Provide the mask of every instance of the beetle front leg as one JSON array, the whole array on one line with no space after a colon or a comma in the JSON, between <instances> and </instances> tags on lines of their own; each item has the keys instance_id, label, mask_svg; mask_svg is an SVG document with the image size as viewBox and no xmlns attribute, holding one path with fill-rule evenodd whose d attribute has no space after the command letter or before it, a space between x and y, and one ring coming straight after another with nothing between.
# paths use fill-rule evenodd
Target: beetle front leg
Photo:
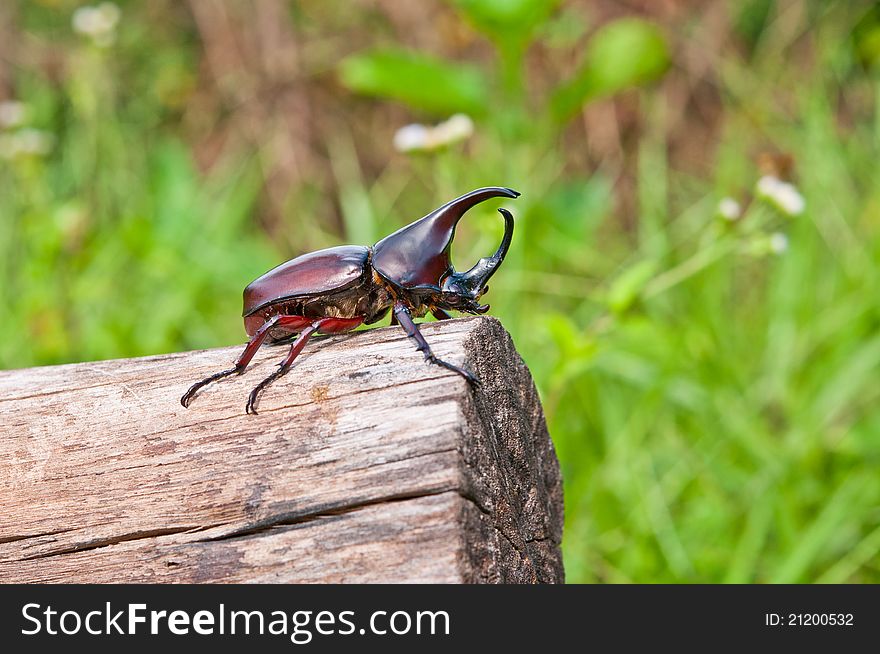
<instances>
[{"instance_id":1,"label":"beetle front leg","mask_svg":"<svg viewBox=\"0 0 880 654\"><path fill-rule=\"evenodd\" d=\"M469 371L437 358L433 353L429 345L420 331L417 325L413 320L409 308L401 302L397 302L394 306L393 312L400 324L404 329L408 337L412 338L417 344L417 350L423 352L426 360L433 364L438 365L454 372L465 378L468 382L476 386L480 385L479 380Z\"/></svg>"}]
</instances>

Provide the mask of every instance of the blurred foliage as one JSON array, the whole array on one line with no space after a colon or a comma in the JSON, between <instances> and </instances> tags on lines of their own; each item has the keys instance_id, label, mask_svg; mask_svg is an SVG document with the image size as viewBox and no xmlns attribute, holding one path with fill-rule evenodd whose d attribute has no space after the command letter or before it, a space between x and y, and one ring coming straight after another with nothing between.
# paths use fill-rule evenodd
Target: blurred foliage
<instances>
[{"instance_id":1,"label":"blurred foliage","mask_svg":"<svg viewBox=\"0 0 880 654\"><path fill-rule=\"evenodd\" d=\"M486 81L478 68L439 60L419 54L399 51L377 51L352 57L343 63L340 73L343 83L354 91L404 102L415 109L445 114L459 112L469 112L473 114L484 114L487 108ZM425 84L425 80L430 80L430 84Z\"/></svg>"},{"instance_id":2,"label":"blurred foliage","mask_svg":"<svg viewBox=\"0 0 880 654\"><path fill-rule=\"evenodd\" d=\"M171 351L241 342L240 290L259 274L294 254L343 242L370 242L457 195L482 185L508 185L524 193L511 207L518 221L512 250L487 297L534 373L563 469L566 497L565 562L569 581L880 582L880 384L880 210L877 51L880 17L874 2L707 2L697 13L686 2L644 3L638 15L612 2L457 0L418 3L284 3L121 2L118 22L108 28L67 0L4 3L0 32L0 229L0 366L7 368ZM414 120L438 122L462 110L477 124L471 139L413 156L392 152L393 131ZM492 205L471 211L455 244L459 263L493 251L502 230Z\"/></svg>"},{"instance_id":3,"label":"blurred foliage","mask_svg":"<svg viewBox=\"0 0 880 654\"><path fill-rule=\"evenodd\" d=\"M632 86L655 80L665 72L669 64L669 56L663 35L656 26L640 19L621 19L605 26L599 30L586 48L585 57L575 78L557 91L553 99L553 112L559 119L566 119L579 110L585 102L615 93Z\"/></svg>"}]
</instances>

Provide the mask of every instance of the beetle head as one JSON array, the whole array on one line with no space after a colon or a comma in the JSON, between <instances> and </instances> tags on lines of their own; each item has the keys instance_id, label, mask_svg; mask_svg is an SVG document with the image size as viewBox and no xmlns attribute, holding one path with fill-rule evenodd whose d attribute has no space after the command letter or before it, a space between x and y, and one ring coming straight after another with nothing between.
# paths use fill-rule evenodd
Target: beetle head
<instances>
[{"instance_id":1,"label":"beetle head","mask_svg":"<svg viewBox=\"0 0 880 654\"><path fill-rule=\"evenodd\" d=\"M372 265L381 276L402 290L432 296L444 307L471 313L483 313L489 308L478 303L479 298L486 290L486 283L501 263L510 245L513 228L513 217L507 210L499 209L505 221L505 233L498 251L492 257L480 259L474 267L463 273L456 272L451 264L449 252L457 224L467 210L484 200L494 197L517 198L519 193L506 187L489 187L476 190L449 202L426 216L383 239L373 247Z\"/></svg>"}]
</instances>

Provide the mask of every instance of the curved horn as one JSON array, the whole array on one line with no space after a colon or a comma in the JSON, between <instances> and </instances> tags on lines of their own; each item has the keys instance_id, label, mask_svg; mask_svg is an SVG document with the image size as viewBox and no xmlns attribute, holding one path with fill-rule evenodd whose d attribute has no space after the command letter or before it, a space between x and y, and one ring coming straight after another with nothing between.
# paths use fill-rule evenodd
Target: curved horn
<instances>
[{"instance_id":1,"label":"curved horn","mask_svg":"<svg viewBox=\"0 0 880 654\"><path fill-rule=\"evenodd\" d=\"M376 271L388 280L404 288L411 288L419 286L438 286L442 278L452 271L449 253L456 226L466 212L477 204L494 197L517 198L519 193L507 187L486 187L474 191L448 202L429 214L379 241L373 248L372 264Z\"/></svg>"},{"instance_id":2,"label":"curved horn","mask_svg":"<svg viewBox=\"0 0 880 654\"><path fill-rule=\"evenodd\" d=\"M504 219L505 224L503 237L498 249L493 256L486 258L481 258L472 268L465 272L451 274L444 283L442 290L477 297L500 265L508 252L511 243L514 226L514 219L511 213L503 208L497 209Z\"/></svg>"}]
</instances>

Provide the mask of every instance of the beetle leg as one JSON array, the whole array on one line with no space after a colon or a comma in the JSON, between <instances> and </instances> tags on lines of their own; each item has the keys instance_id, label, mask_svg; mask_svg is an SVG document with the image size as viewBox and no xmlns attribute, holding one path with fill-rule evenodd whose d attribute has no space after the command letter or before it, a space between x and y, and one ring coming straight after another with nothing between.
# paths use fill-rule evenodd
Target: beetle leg
<instances>
[{"instance_id":1,"label":"beetle leg","mask_svg":"<svg viewBox=\"0 0 880 654\"><path fill-rule=\"evenodd\" d=\"M431 309L432 315L439 321L443 320L447 320L453 317L445 311L441 309L435 307Z\"/></svg>"},{"instance_id":2,"label":"beetle leg","mask_svg":"<svg viewBox=\"0 0 880 654\"><path fill-rule=\"evenodd\" d=\"M407 335L417 343L417 350L423 352L426 360L433 364L439 365L460 375L473 385L479 386L480 382L471 372L440 359L434 355L429 345L420 331L417 325L413 320L409 308L398 301L394 306L394 313Z\"/></svg>"},{"instance_id":3,"label":"beetle leg","mask_svg":"<svg viewBox=\"0 0 880 654\"><path fill-rule=\"evenodd\" d=\"M181 405L187 408L199 390L210 383L234 374L241 374L245 369L259 348L263 343L269 332L281 319L282 315L275 315L270 318L257 329L246 345L244 350L235 362L233 368L216 373L192 385L181 398Z\"/></svg>"},{"instance_id":4,"label":"beetle leg","mask_svg":"<svg viewBox=\"0 0 880 654\"><path fill-rule=\"evenodd\" d=\"M233 368L216 373L198 382L189 388L187 392L181 397L181 403L186 409L201 388L212 382L234 374L242 374L254 356L269 334L270 330L274 327L280 327L297 328L302 326L305 319L300 316L291 316L280 314L276 314L264 322L254 333L246 345L244 350L235 362Z\"/></svg>"},{"instance_id":5,"label":"beetle leg","mask_svg":"<svg viewBox=\"0 0 880 654\"><path fill-rule=\"evenodd\" d=\"M316 320L302 330L293 342L287 355L280 365L278 370L265 379L252 390L246 405L246 412L257 415L256 406L261 392L268 386L276 380L287 373L296 358L300 353L312 335L316 332L324 334L334 334L352 330L364 321L363 315L350 318L327 317ZM283 326L285 318L283 317L279 326ZM301 327L302 323L297 323L296 327ZM295 319L302 321L301 317Z\"/></svg>"},{"instance_id":6,"label":"beetle leg","mask_svg":"<svg viewBox=\"0 0 880 654\"><path fill-rule=\"evenodd\" d=\"M313 333L319 329L324 320L320 320L313 323L301 331L297 338L294 340L287 355L280 365L279 369L260 382L252 391L249 396L246 406L246 413L257 414L256 407L260 393L268 386L276 380L288 372L294 360L302 350Z\"/></svg>"}]
</instances>

